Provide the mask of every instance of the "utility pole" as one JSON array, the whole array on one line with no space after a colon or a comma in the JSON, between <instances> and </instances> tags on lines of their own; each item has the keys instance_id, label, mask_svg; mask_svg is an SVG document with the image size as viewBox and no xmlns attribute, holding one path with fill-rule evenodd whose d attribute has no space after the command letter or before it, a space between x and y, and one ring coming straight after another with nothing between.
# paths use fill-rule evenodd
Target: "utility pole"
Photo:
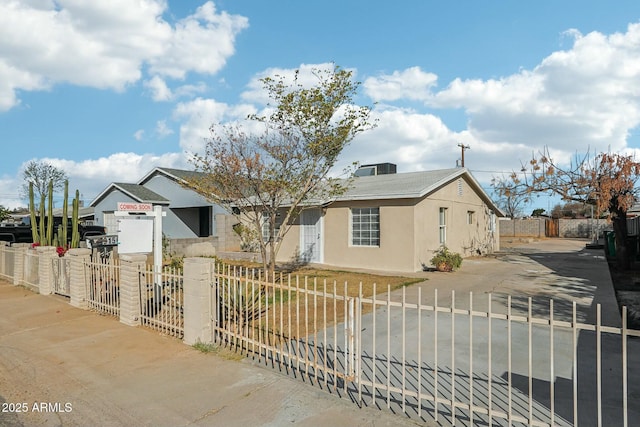
<instances>
[{"instance_id":1,"label":"utility pole","mask_svg":"<svg viewBox=\"0 0 640 427\"><path fill-rule=\"evenodd\" d=\"M465 156L464 158L465 152L466 150L470 149L470 146L468 145L464 145L463 143L459 143L457 144L461 149L461 167L465 167Z\"/></svg>"}]
</instances>

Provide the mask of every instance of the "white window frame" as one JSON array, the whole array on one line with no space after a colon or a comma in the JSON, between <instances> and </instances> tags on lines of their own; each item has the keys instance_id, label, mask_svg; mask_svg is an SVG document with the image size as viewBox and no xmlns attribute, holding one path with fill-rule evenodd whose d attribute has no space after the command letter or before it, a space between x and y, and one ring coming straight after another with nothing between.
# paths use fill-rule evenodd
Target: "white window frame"
<instances>
[{"instance_id":1,"label":"white window frame","mask_svg":"<svg viewBox=\"0 0 640 427\"><path fill-rule=\"evenodd\" d=\"M475 211L469 210L467 212L467 224L471 225L475 223Z\"/></svg>"},{"instance_id":2,"label":"white window frame","mask_svg":"<svg viewBox=\"0 0 640 427\"><path fill-rule=\"evenodd\" d=\"M448 208L444 207L439 207L439 242L441 245L445 245L447 240L447 214Z\"/></svg>"},{"instance_id":3,"label":"white window frame","mask_svg":"<svg viewBox=\"0 0 640 427\"><path fill-rule=\"evenodd\" d=\"M267 212L262 212L262 238L264 242L269 242L269 217ZM280 229L282 225L282 216L280 212L277 212L273 239L276 241L279 234Z\"/></svg>"},{"instance_id":4,"label":"white window frame","mask_svg":"<svg viewBox=\"0 0 640 427\"><path fill-rule=\"evenodd\" d=\"M350 208L350 245L356 247L380 247L380 207L360 207L360 208Z\"/></svg>"}]
</instances>

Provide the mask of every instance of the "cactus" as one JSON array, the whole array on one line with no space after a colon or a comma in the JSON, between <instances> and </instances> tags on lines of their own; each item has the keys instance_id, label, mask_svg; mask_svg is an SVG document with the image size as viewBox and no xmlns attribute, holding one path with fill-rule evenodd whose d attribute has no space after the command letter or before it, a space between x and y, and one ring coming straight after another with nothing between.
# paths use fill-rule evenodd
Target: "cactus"
<instances>
[{"instance_id":1,"label":"cactus","mask_svg":"<svg viewBox=\"0 0 640 427\"><path fill-rule=\"evenodd\" d=\"M79 190L76 190L75 197L73 201L72 212L72 229L71 248L78 248L79 246L80 237L78 223L79 200L80 198Z\"/></svg>"},{"instance_id":2,"label":"cactus","mask_svg":"<svg viewBox=\"0 0 640 427\"><path fill-rule=\"evenodd\" d=\"M48 190L47 218L46 240L45 243L46 246L51 246L53 239L53 181L49 181Z\"/></svg>"},{"instance_id":3,"label":"cactus","mask_svg":"<svg viewBox=\"0 0 640 427\"><path fill-rule=\"evenodd\" d=\"M38 243L41 245L45 244L44 240L45 238L45 222L44 218L45 212L45 193L41 194L39 210L39 239Z\"/></svg>"},{"instance_id":4,"label":"cactus","mask_svg":"<svg viewBox=\"0 0 640 427\"><path fill-rule=\"evenodd\" d=\"M59 233L60 246L66 248L67 248L68 244L68 180L65 180L64 187L63 210L62 225L62 229Z\"/></svg>"},{"instance_id":5,"label":"cactus","mask_svg":"<svg viewBox=\"0 0 640 427\"><path fill-rule=\"evenodd\" d=\"M66 243L64 239L63 234L64 228L62 224L58 225L56 233L54 235L52 245L57 247L66 248Z\"/></svg>"},{"instance_id":6,"label":"cactus","mask_svg":"<svg viewBox=\"0 0 640 427\"><path fill-rule=\"evenodd\" d=\"M32 243L39 243L40 238L39 237L37 219L34 200L34 193L33 184L31 181L29 184L29 205L30 217L32 236Z\"/></svg>"}]
</instances>

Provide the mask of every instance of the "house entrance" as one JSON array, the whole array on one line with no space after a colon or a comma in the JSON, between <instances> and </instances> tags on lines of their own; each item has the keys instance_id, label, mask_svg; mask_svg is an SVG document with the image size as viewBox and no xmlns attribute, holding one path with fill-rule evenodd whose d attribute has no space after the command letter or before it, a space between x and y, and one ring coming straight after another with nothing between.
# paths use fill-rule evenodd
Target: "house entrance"
<instances>
[{"instance_id":1,"label":"house entrance","mask_svg":"<svg viewBox=\"0 0 640 427\"><path fill-rule=\"evenodd\" d=\"M301 252L300 256L302 261L307 262L322 262L321 256L321 242L322 238L321 217L321 213L320 209L307 209L302 212L301 219Z\"/></svg>"}]
</instances>

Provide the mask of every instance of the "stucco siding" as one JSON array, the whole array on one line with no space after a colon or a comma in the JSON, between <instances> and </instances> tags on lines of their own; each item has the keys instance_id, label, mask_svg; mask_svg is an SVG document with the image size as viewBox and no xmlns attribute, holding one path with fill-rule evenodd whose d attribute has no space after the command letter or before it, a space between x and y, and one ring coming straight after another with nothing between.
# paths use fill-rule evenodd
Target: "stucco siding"
<instances>
[{"instance_id":1,"label":"stucco siding","mask_svg":"<svg viewBox=\"0 0 640 427\"><path fill-rule=\"evenodd\" d=\"M300 219L296 218L291 227L283 239L278 253L275 258L279 262L289 262L296 261L296 257L300 254Z\"/></svg>"},{"instance_id":2,"label":"stucco siding","mask_svg":"<svg viewBox=\"0 0 640 427\"><path fill-rule=\"evenodd\" d=\"M413 217L413 206L410 200L391 200L387 201L373 200L372 201L342 202L333 204L326 210L325 221L324 259L326 264L335 266L395 271L413 271L414 224ZM356 246L352 244L351 235L351 209L360 207L379 207L380 223L380 246Z\"/></svg>"},{"instance_id":3,"label":"stucco siding","mask_svg":"<svg viewBox=\"0 0 640 427\"><path fill-rule=\"evenodd\" d=\"M464 178L460 178L437 190L428 197L421 200L416 206L416 255L415 270L421 269L423 265L430 266L429 262L433 255L440 247L440 208L446 208L446 246L451 250L459 253L464 256L484 254L495 250L497 231L491 232L491 224L493 220L488 207Z\"/></svg>"}]
</instances>

